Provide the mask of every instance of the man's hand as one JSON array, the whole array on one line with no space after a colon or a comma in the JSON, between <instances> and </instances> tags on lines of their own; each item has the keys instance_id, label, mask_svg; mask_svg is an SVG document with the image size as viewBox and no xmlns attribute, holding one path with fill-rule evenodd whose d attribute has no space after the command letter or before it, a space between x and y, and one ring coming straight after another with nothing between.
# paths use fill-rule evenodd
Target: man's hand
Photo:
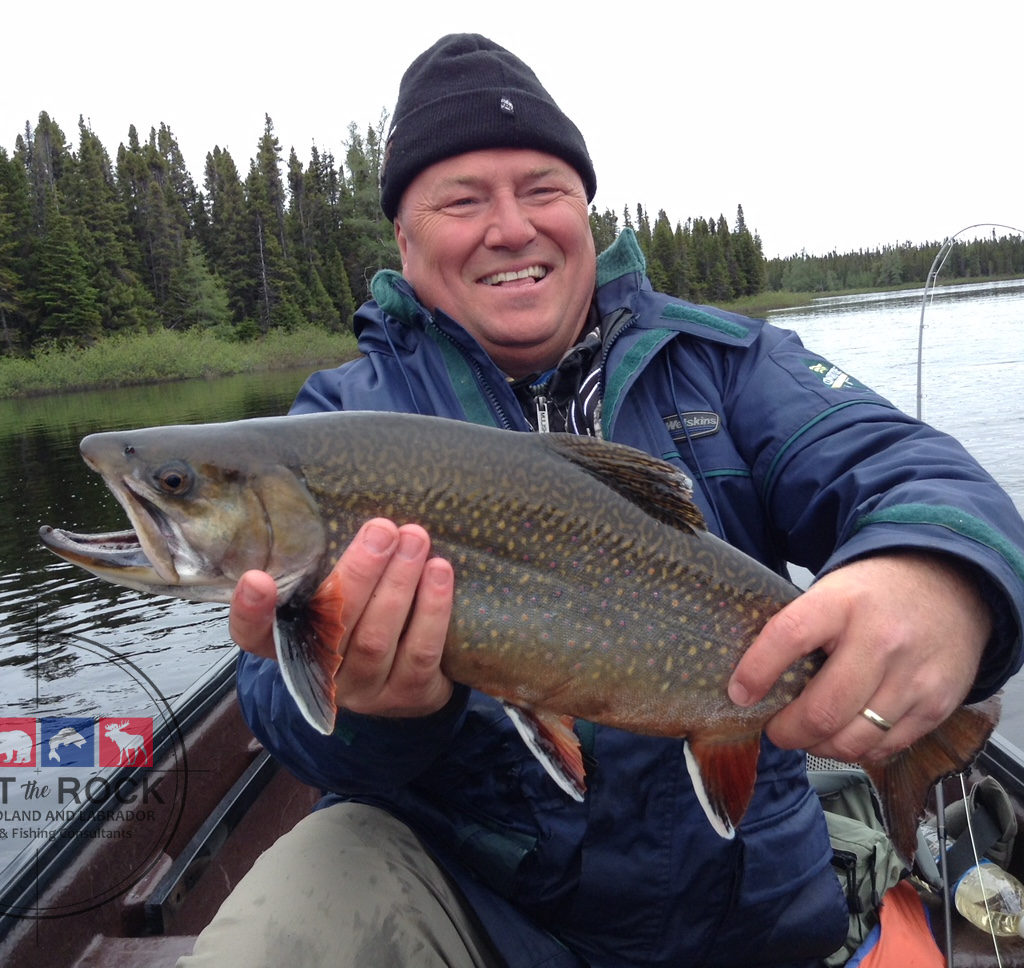
<instances>
[{"instance_id":1,"label":"man's hand","mask_svg":"<svg viewBox=\"0 0 1024 968\"><path fill-rule=\"evenodd\" d=\"M341 647L343 660L335 678L338 706L359 713L380 716L424 716L442 709L452 695L453 684L439 669L453 603L454 577L450 563L430 555L429 535L417 524L399 527L386 519L374 519L363 526L334 568L344 594L340 617L345 629ZM241 577L232 598L229 625L231 637L245 650L264 657L274 657L272 630L277 590L271 575L252 570Z\"/></svg>"},{"instance_id":2,"label":"man's hand","mask_svg":"<svg viewBox=\"0 0 1024 968\"><path fill-rule=\"evenodd\" d=\"M882 759L907 746L942 722L964 699L974 682L982 653L991 633L992 617L974 582L950 559L926 553L904 552L859 560L828 574L770 620L741 660L730 682L729 695L740 706L758 701L792 662L820 647L830 657L796 699L770 719L765 732L776 745L848 761ZM894 725L888 733L861 714L866 707Z\"/></svg>"}]
</instances>

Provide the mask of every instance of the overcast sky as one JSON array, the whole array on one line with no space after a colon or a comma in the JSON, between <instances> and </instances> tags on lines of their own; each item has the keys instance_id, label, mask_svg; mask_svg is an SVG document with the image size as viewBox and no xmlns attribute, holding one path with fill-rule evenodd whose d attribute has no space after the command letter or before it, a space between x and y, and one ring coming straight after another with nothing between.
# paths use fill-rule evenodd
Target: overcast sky
<instances>
[{"instance_id":1,"label":"overcast sky","mask_svg":"<svg viewBox=\"0 0 1024 968\"><path fill-rule=\"evenodd\" d=\"M269 113L286 157L293 146L305 164L312 144L342 159L349 121L363 129L393 107L401 75L412 58L448 31L482 32L523 58L585 135L598 174L597 208L665 210L673 223L697 215L734 220L738 203L769 256L941 240L973 222L1023 224L1021 134L1024 93L1020 46L1024 9L1019 0L953 5L902 0L842 2L626 2L607 6L546 0L525 4L468 2L414 3L305 2L278 6L187 0L162 5L120 0L52 0L44 5L4 3L0 101L0 145L12 151L16 136L45 109L77 148L77 121L81 114L114 158L132 123L143 138L163 121L171 128L200 187L206 153L216 145L229 150L244 176Z\"/></svg>"}]
</instances>

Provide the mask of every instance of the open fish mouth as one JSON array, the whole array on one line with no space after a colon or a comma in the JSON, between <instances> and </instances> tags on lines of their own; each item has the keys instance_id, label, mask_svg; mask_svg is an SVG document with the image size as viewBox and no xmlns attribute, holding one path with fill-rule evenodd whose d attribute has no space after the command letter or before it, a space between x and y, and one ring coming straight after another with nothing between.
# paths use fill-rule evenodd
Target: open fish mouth
<instances>
[{"instance_id":1,"label":"open fish mouth","mask_svg":"<svg viewBox=\"0 0 1024 968\"><path fill-rule=\"evenodd\" d=\"M175 564L179 558L187 565L195 563L190 547L177 526L159 507L138 492L128 479L119 483L107 482L135 528L114 532L87 534L44 526L39 531L40 539L47 548L62 557L102 577L121 582L129 575L149 586L182 584L182 569Z\"/></svg>"},{"instance_id":2,"label":"open fish mouth","mask_svg":"<svg viewBox=\"0 0 1024 968\"><path fill-rule=\"evenodd\" d=\"M40 540L50 550L69 561L92 570L94 566L109 570L132 569L154 569L135 531L131 529L121 531L93 534L84 534L43 525L39 531Z\"/></svg>"}]
</instances>

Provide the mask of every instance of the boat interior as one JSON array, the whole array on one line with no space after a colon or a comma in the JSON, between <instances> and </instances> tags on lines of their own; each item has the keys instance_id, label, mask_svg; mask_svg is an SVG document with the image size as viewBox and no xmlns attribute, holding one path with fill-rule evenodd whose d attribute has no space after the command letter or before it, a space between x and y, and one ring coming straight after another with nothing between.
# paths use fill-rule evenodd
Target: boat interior
<instances>
[{"instance_id":1,"label":"boat interior","mask_svg":"<svg viewBox=\"0 0 1024 968\"><path fill-rule=\"evenodd\" d=\"M190 952L196 936L259 854L310 810L320 795L283 770L253 738L239 712L234 693L234 662L226 662L176 709L175 736L164 737L154 761L173 781L171 796L149 798L154 811L147 826L161 832L158 842L138 837L99 836L94 831L117 827L117 811L100 810L91 826L79 817L82 835L54 838L33 852L8 883L0 887L0 963L7 968L122 968L171 968L180 955ZM952 910L947 931L942 895L921 890L938 946L954 968L1024 967L1024 938L992 938ZM997 736L989 743L967 781L967 788L982 776L995 776L1008 792L1020 827L1024 831L1024 754ZM1009 868L1024 880L1024 835L1016 839ZM955 777L944 782L941 793L948 804L962 797L960 781Z\"/></svg>"}]
</instances>

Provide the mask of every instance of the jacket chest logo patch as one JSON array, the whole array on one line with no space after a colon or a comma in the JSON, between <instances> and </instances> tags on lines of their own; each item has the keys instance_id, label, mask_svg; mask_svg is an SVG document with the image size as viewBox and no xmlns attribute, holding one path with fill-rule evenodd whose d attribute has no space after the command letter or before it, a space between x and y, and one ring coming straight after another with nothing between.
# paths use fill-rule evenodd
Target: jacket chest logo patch
<instances>
[{"instance_id":1,"label":"jacket chest logo patch","mask_svg":"<svg viewBox=\"0 0 1024 968\"><path fill-rule=\"evenodd\" d=\"M692 411L680 414L676 413L663 417L666 428L674 441L710 436L719 432L721 425L721 418L717 413L710 411Z\"/></svg>"},{"instance_id":2,"label":"jacket chest logo patch","mask_svg":"<svg viewBox=\"0 0 1024 968\"><path fill-rule=\"evenodd\" d=\"M867 388L861 383L839 368L827 362L817 359L809 359L804 361L809 370L818 377L825 386L835 390L863 390Z\"/></svg>"}]
</instances>

